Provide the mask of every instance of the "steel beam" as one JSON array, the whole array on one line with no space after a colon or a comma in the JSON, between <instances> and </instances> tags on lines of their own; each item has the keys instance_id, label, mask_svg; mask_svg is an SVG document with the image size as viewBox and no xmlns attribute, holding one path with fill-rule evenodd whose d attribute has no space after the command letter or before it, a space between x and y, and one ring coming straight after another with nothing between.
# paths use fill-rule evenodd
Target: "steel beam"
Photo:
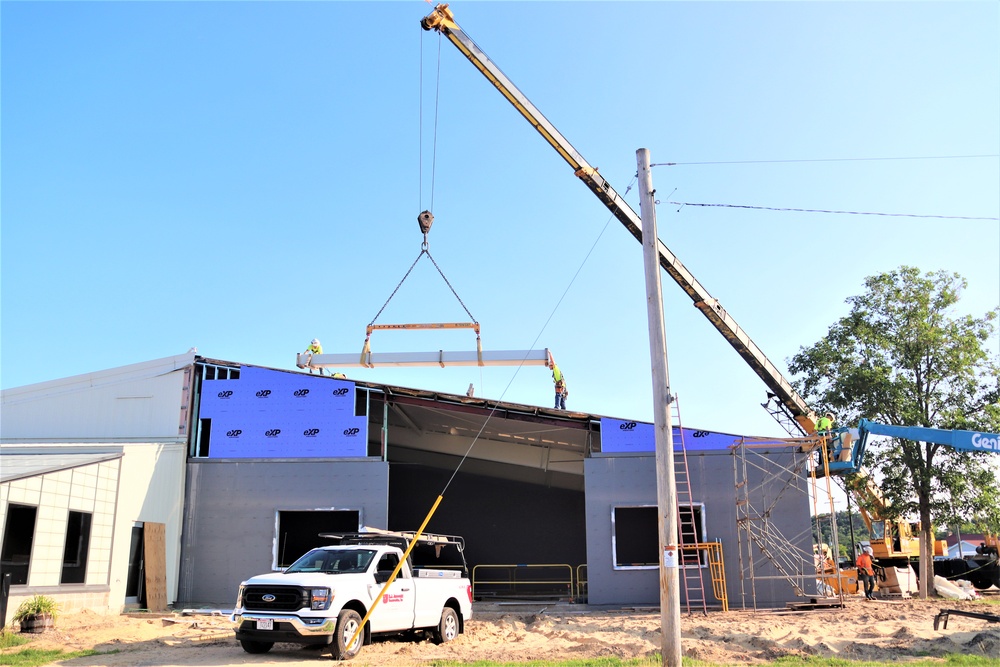
<instances>
[{"instance_id":1,"label":"steel beam","mask_svg":"<svg viewBox=\"0 0 1000 667\"><path fill-rule=\"evenodd\" d=\"M385 353L370 352L362 356L356 353L311 355L307 353L298 353L296 364L299 368L331 368L391 366L396 367L461 366L548 366L550 356L547 349L529 350L483 351L480 358L480 353L476 351L448 351Z\"/></svg>"}]
</instances>

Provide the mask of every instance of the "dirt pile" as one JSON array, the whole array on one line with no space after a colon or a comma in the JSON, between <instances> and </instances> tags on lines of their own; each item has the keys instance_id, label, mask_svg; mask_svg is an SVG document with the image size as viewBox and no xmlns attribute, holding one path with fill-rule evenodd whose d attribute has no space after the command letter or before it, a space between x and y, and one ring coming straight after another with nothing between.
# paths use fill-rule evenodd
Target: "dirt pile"
<instances>
[{"instance_id":1,"label":"dirt pile","mask_svg":"<svg viewBox=\"0 0 1000 667\"><path fill-rule=\"evenodd\" d=\"M942 608L1000 614L1000 605L940 600L870 601L850 600L845 608L790 613L783 611L731 611L681 617L683 655L723 665L750 665L767 663L783 656L818 656L873 660L898 660L905 657L938 656L954 653L1000 658L1000 623L952 615L946 629L933 630L934 617ZM659 611L593 611L576 605L539 607L532 609L477 608L463 635L453 642L438 646L426 640L388 639L366 647L351 664L359 666L416 666L443 659L467 662L478 660L515 661L610 657L631 658L649 656L659 651L661 644ZM60 664L85 666L145 666L170 667L247 665L314 665L329 658L328 652L279 643L268 655L246 655L234 639L228 619L220 614L113 617L84 612L59 617L55 629L35 637L31 645L41 648L86 649L120 652L66 661Z\"/></svg>"}]
</instances>

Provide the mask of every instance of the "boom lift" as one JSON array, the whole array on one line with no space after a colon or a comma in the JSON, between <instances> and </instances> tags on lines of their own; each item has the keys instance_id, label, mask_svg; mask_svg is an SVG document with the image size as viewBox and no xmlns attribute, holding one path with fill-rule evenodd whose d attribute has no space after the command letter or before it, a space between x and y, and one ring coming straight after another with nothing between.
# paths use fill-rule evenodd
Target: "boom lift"
<instances>
[{"instance_id":1,"label":"boom lift","mask_svg":"<svg viewBox=\"0 0 1000 667\"><path fill-rule=\"evenodd\" d=\"M578 152L456 23L448 4L439 4L420 23L425 30L435 30L447 38L491 83L564 159L583 182L641 244L642 240L641 218L601 175ZM722 306L696 279L672 252L658 238L657 242L660 264L706 317L765 383L770 391L769 400L763 405L791 435L815 433L816 416L781 373ZM777 402L770 408L772 397Z\"/></svg>"},{"instance_id":2,"label":"boom lift","mask_svg":"<svg viewBox=\"0 0 1000 667\"><path fill-rule=\"evenodd\" d=\"M871 535L870 543L875 561L883 567L908 567L913 560L919 558L919 523L885 520L888 505L874 481L861 465L870 435L882 435L908 440L938 444L965 451L984 451L1000 454L1000 435L989 433L921 427L887 425L861 418L856 430L857 438L853 437L852 429L842 428L833 430L829 435L831 459L826 465L830 475L854 475L848 479L847 486L860 500L859 509ZM934 573L947 577L969 579L977 589L985 589L993 585L1000 587L1000 563L998 563L998 539L991 534L975 554L957 558L943 558L947 552L944 541L937 541L933 546L933 555L942 559L935 559Z\"/></svg>"}]
</instances>

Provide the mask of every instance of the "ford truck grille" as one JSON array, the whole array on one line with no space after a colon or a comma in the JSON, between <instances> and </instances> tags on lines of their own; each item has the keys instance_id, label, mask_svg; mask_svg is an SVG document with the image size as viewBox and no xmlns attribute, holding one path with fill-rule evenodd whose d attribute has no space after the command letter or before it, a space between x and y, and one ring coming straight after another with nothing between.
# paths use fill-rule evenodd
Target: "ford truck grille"
<instances>
[{"instance_id":1,"label":"ford truck grille","mask_svg":"<svg viewBox=\"0 0 1000 667\"><path fill-rule=\"evenodd\" d=\"M244 608L248 611L296 611L309 605L308 597L303 589L297 587L281 586L247 586L244 592Z\"/></svg>"}]
</instances>

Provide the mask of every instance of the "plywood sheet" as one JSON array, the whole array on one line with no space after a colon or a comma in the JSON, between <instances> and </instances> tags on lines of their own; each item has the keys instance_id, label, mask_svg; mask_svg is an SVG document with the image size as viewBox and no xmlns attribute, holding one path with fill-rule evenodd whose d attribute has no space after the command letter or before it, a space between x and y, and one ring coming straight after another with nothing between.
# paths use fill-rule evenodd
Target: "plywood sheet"
<instances>
[{"instance_id":1,"label":"plywood sheet","mask_svg":"<svg viewBox=\"0 0 1000 667\"><path fill-rule=\"evenodd\" d=\"M150 611L159 612L167 612L166 586L165 524L144 522L144 556L146 601L147 607Z\"/></svg>"}]
</instances>

